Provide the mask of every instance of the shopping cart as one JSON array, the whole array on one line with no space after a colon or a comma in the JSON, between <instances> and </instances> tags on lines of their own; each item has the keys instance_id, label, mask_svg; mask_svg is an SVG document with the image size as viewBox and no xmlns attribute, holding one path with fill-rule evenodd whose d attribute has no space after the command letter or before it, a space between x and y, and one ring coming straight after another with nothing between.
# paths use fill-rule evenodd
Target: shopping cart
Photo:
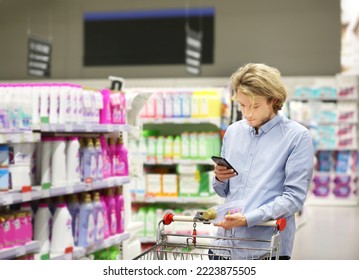
<instances>
[{"instance_id":1,"label":"shopping cart","mask_svg":"<svg viewBox=\"0 0 359 280\"><path fill-rule=\"evenodd\" d=\"M226 231L225 236L198 235L196 229L197 223L202 223L209 224L211 223L203 218L203 212L198 211L195 216L188 216L174 215L170 213L165 214L162 221L159 222L157 231L156 244L135 258L135 260L206 260L210 259L223 260L229 260L237 258L233 252L240 253L241 259L260 260L275 260L279 259L280 245L280 232L286 227L286 221L284 218L277 220L265 222L260 226L268 226L273 228L273 234L269 240L252 239L235 237L232 231ZM182 234L170 233L164 229L173 222L193 222L192 234ZM218 243L229 244L231 245L218 245Z\"/></svg>"}]
</instances>

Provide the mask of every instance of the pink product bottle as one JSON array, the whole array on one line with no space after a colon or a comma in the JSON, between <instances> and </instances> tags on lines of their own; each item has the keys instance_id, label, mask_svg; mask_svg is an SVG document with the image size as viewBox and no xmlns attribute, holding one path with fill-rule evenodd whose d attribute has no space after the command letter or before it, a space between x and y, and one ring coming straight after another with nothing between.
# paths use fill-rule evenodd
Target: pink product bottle
<instances>
[{"instance_id":1,"label":"pink product bottle","mask_svg":"<svg viewBox=\"0 0 359 280\"><path fill-rule=\"evenodd\" d=\"M107 141L105 137L106 136L101 135L100 137L100 141L102 153L103 172L103 178L106 178L111 177L111 159L108 152L108 148Z\"/></svg>"},{"instance_id":2,"label":"pink product bottle","mask_svg":"<svg viewBox=\"0 0 359 280\"><path fill-rule=\"evenodd\" d=\"M25 242L25 237L27 233L28 228L27 227L27 221L26 216L24 212L17 212L15 215L14 223L15 227L15 241L16 245L23 245L27 242Z\"/></svg>"},{"instance_id":3,"label":"pink product bottle","mask_svg":"<svg viewBox=\"0 0 359 280\"><path fill-rule=\"evenodd\" d=\"M107 189L106 196L105 196L108 214L107 216L109 225L109 229L110 235L115 235L117 232L117 228L116 209L116 204L115 197L114 197L112 189Z\"/></svg>"},{"instance_id":4,"label":"pink product bottle","mask_svg":"<svg viewBox=\"0 0 359 280\"><path fill-rule=\"evenodd\" d=\"M100 111L100 123L102 124L106 124L111 123L111 107L110 100L111 90L107 89L103 89L101 92L103 99L103 107Z\"/></svg>"},{"instance_id":5,"label":"pink product bottle","mask_svg":"<svg viewBox=\"0 0 359 280\"><path fill-rule=\"evenodd\" d=\"M116 151L117 161L118 163L116 169L116 176L128 176L129 172L128 167L128 151L123 142L123 139L121 135L118 139L116 147Z\"/></svg>"},{"instance_id":6,"label":"pink product bottle","mask_svg":"<svg viewBox=\"0 0 359 280\"><path fill-rule=\"evenodd\" d=\"M5 218L1 216L0 217L0 249L1 251L4 247L4 228ZM1 84L0 86L1 88Z\"/></svg>"},{"instance_id":7,"label":"pink product bottle","mask_svg":"<svg viewBox=\"0 0 359 280\"><path fill-rule=\"evenodd\" d=\"M110 232L108 218L108 211L105 196L101 195L100 198L100 203L101 201L103 212L102 210L103 215L104 225L104 237L105 239L109 237L110 236Z\"/></svg>"},{"instance_id":8,"label":"pink product bottle","mask_svg":"<svg viewBox=\"0 0 359 280\"><path fill-rule=\"evenodd\" d=\"M4 248L9 248L14 246L15 244L15 234L14 219L14 215L12 214L7 214L4 216L5 220L3 230L4 231L3 235L4 243Z\"/></svg>"},{"instance_id":9,"label":"pink product bottle","mask_svg":"<svg viewBox=\"0 0 359 280\"><path fill-rule=\"evenodd\" d=\"M116 199L116 205L117 223L117 233L123 233L125 229L124 226L125 226L124 219L124 198L122 194L121 193L121 189L122 188L118 187L115 199Z\"/></svg>"},{"instance_id":10,"label":"pink product bottle","mask_svg":"<svg viewBox=\"0 0 359 280\"><path fill-rule=\"evenodd\" d=\"M115 139L113 138L109 138L108 141L108 148L107 152L110 159L111 167L111 176L115 176L117 175L118 163L118 158L116 154L116 146Z\"/></svg>"}]
</instances>

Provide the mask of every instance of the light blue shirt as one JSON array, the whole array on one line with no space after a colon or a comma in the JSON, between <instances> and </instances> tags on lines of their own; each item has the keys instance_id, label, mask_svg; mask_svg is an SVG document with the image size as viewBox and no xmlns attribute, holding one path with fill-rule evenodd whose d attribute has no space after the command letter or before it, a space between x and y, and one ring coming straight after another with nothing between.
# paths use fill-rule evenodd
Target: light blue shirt
<instances>
[{"instance_id":1,"label":"light blue shirt","mask_svg":"<svg viewBox=\"0 0 359 280\"><path fill-rule=\"evenodd\" d=\"M237 171L238 175L224 182L214 179L213 188L218 195L225 198L225 202L241 199L244 203L243 213L247 220L248 227L238 227L234 229L235 236L258 239L270 239L273 233L273 228L255 226L268 220L286 217L287 225L280 235L281 256L291 256L296 228L294 214L302 209L313 173L314 163L314 153L313 144L310 132L303 126L277 113L270 121L260 127L258 133L243 120L234 123L227 128L223 141L222 154ZM236 252L234 258L245 258L240 252ZM223 233L223 229L219 228L219 234ZM223 240L216 243L223 244Z\"/></svg>"}]
</instances>

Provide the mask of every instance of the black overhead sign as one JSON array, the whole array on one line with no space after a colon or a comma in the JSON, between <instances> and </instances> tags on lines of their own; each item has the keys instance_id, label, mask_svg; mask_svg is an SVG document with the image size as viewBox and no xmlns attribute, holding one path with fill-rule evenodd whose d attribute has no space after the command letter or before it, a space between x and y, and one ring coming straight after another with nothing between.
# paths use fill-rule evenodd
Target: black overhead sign
<instances>
[{"instance_id":1,"label":"black overhead sign","mask_svg":"<svg viewBox=\"0 0 359 280\"><path fill-rule=\"evenodd\" d=\"M28 75L33 76L46 77L50 77L51 55L51 50L52 48L50 43L44 40L36 39L32 37L29 37L28 42Z\"/></svg>"}]
</instances>

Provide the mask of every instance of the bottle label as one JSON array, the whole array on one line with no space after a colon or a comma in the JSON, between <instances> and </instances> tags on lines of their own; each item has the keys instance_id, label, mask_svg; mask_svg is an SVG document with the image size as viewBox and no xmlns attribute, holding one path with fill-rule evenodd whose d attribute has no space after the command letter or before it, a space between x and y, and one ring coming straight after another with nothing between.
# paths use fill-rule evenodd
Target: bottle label
<instances>
[{"instance_id":1,"label":"bottle label","mask_svg":"<svg viewBox=\"0 0 359 280\"><path fill-rule=\"evenodd\" d=\"M112 235L116 234L117 228L117 224L116 215L115 211L112 211L110 216L111 220L110 223L111 221L111 228L110 226L111 234Z\"/></svg>"},{"instance_id":2,"label":"bottle label","mask_svg":"<svg viewBox=\"0 0 359 280\"><path fill-rule=\"evenodd\" d=\"M92 214L90 214L88 218L89 219L88 222L88 227L87 238L87 242L88 244L92 244L94 242L95 226L94 219Z\"/></svg>"},{"instance_id":3,"label":"bottle label","mask_svg":"<svg viewBox=\"0 0 359 280\"><path fill-rule=\"evenodd\" d=\"M99 211L97 215L96 233L96 240L100 240L104 239L104 222L102 213Z\"/></svg>"}]
</instances>

